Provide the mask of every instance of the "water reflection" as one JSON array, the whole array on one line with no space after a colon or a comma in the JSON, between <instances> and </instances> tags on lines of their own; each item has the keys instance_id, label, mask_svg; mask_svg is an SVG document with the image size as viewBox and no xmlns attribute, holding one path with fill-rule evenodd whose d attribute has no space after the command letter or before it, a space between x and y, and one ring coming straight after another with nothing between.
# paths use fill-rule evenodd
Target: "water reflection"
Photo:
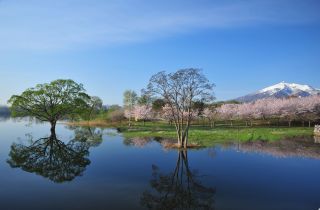
<instances>
[{"instance_id":1,"label":"water reflection","mask_svg":"<svg viewBox=\"0 0 320 210\"><path fill-rule=\"evenodd\" d=\"M73 130L75 135L75 139L78 141L87 143L88 144L92 147L96 147L100 145L102 142L103 133L103 129L100 129L92 127L79 127L72 126L68 127L69 130Z\"/></svg>"},{"instance_id":2,"label":"water reflection","mask_svg":"<svg viewBox=\"0 0 320 210\"><path fill-rule=\"evenodd\" d=\"M28 139L28 145L13 143L9 154L8 164L13 168L20 168L26 172L35 173L51 180L57 183L61 183L67 181L71 181L76 177L82 175L86 168L90 164L89 155L89 147L99 145L102 141L102 132L99 130L93 130L81 127L74 129L75 134L75 138L66 143L58 139L55 133L51 133L51 136L33 140L32 134L27 135Z\"/></svg>"},{"instance_id":3,"label":"water reflection","mask_svg":"<svg viewBox=\"0 0 320 210\"><path fill-rule=\"evenodd\" d=\"M123 144L127 146L134 146L139 148L143 148L144 147L149 143L153 141L153 139L148 137L134 137L132 138L126 138L123 140Z\"/></svg>"},{"instance_id":4,"label":"water reflection","mask_svg":"<svg viewBox=\"0 0 320 210\"><path fill-rule=\"evenodd\" d=\"M320 144L320 136L314 136L314 142Z\"/></svg>"},{"instance_id":5,"label":"water reflection","mask_svg":"<svg viewBox=\"0 0 320 210\"><path fill-rule=\"evenodd\" d=\"M152 138L148 137L135 137L131 138L124 138L123 143L124 145L129 146L135 146L133 147L143 148L152 142L156 142L160 144L164 150L175 149L176 140L174 139L168 139L160 137L156 137ZM200 146L199 148L201 148ZM194 149L196 149L195 147Z\"/></svg>"},{"instance_id":6,"label":"water reflection","mask_svg":"<svg viewBox=\"0 0 320 210\"><path fill-rule=\"evenodd\" d=\"M5 122L9 120L10 120L10 116L5 116L1 115L3 116L0 115L0 122Z\"/></svg>"},{"instance_id":7,"label":"water reflection","mask_svg":"<svg viewBox=\"0 0 320 210\"><path fill-rule=\"evenodd\" d=\"M175 169L172 173L166 174L162 174L159 169L156 165L152 165L152 174L153 178L150 182L151 189L147 190L143 193L140 201L141 205L149 209L214 209L214 198L215 190L202 184L200 180L201 176L195 171L190 170L188 162L187 150L178 151L178 156Z\"/></svg>"},{"instance_id":8,"label":"water reflection","mask_svg":"<svg viewBox=\"0 0 320 210\"><path fill-rule=\"evenodd\" d=\"M285 158L290 157L304 157L309 158L320 159L320 148L319 139L315 138L309 138L297 137L295 138L285 139L271 142L259 140L240 143L229 144L229 146L235 147L238 151L247 152L254 152L268 154L277 157Z\"/></svg>"}]
</instances>

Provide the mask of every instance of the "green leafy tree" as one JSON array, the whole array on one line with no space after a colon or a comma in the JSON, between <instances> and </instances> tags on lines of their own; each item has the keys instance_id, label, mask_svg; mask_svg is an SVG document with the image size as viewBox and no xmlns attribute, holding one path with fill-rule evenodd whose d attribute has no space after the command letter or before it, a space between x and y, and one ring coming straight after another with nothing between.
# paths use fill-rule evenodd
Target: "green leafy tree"
<instances>
[{"instance_id":1,"label":"green leafy tree","mask_svg":"<svg viewBox=\"0 0 320 210\"><path fill-rule=\"evenodd\" d=\"M96 96L91 96L87 101L87 107L83 107L87 110L84 110L83 114L83 118L90 120L99 114L102 109L103 105L103 103L102 99Z\"/></svg>"},{"instance_id":2,"label":"green leafy tree","mask_svg":"<svg viewBox=\"0 0 320 210\"><path fill-rule=\"evenodd\" d=\"M166 104L165 100L161 99L157 99L153 101L152 105L152 109L157 112L162 111L163 108Z\"/></svg>"},{"instance_id":3,"label":"green leafy tree","mask_svg":"<svg viewBox=\"0 0 320 210\"><path fill-rule=\"evenodd\" d=\"M147 106L152 105L152 97L151 99L150 95L143 93L142 94L139 98L138 97L137 103L142 106L142 105L146 105Z\"/></svg>"},{"instance_id":4,"label":"green leafy tree","mask_svg":"<svg viewBox=\"0 0 320 210\"><path fill-rule=\"evenodd\" d=\"M137 93L135 91L131 90L126 90L123 95L124 98L123 99L124 108L125 108L127 114L126 115L129 121L129 126L131 126L131 124L132 112L134 107L137 103L138 99Z\"/></svg>"},{"instance_id":5,"label":"green leafy tree","mask_svg":"<svg viewBox=\"0 0 320 210\"><path fill-rule=\"evenodd\" d=\"M88 102L90 96L86 94L82 84L78 84L72 80L67 80L59 79L49 83L41 84L36 85L36 87L27 89L20 95L14 95L10 98L8 102L11 106L12 116L15 117L22 117L29 116L34 117L41 121L50 122L51 126L51 132L54 133L56 124L57 121L66 117L82 113L86 109L89 107Z\"/></svg>"}]
</instances>

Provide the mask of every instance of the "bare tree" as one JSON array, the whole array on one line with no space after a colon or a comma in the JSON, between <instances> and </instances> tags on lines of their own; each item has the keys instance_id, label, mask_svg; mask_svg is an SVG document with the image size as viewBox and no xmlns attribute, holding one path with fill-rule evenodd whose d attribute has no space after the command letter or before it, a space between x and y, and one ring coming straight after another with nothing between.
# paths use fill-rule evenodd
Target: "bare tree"
<instances>
[{"instance_id":1,"label":"bare tree","mask_svg":"<svg viewBox=\"0 0 320 210\"><path fill-rule=\"evenodd\" d=\"M213 89L214 85L205 77L199 69L190 68L188 69L181 69L174 73L167 73L163 71L156 74L152 76L149 82L147 90L148 93L157 97L162 97L171 109L171 112L175 126L178 139L178 146L181 147L187 148L188 140L188 135L190 124L194 114L193 109L193 103L197 101L206 102L210 102L214 99L213 94Z\"/></svg>"}]
</instances>

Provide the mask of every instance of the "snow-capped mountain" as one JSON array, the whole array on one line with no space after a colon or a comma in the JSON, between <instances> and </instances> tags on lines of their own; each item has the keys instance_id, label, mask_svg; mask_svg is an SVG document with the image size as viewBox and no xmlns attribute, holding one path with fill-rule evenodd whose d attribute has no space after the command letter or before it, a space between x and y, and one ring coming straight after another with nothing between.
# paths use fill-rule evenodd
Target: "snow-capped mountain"
<instances>
[{"instance_id":1,"label":"snow-capped mountain","mask_svg":"<svg viewBox=\"0 0 320 210\"><path fill-rule=\"evenodd\" d=\"M289 83L281 82L277 84L263 89L253 93L234 99L240 102L249 102L265 98L273 98L271 97L278 98L283 98L291 96L303 97L320 94L320 89L317 89L312 87L308 85L302 85L293 83Z\"/></svg>"}]
</instances>

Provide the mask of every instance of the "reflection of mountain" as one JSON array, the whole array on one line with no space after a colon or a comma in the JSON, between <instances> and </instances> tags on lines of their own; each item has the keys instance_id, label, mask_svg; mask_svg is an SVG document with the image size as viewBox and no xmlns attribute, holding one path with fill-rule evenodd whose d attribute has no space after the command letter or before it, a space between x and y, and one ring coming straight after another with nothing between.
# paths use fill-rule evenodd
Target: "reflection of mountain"
<instances>
[{"instance_id":1,"label":"reflection of mountain","mask_svg":"<svg viewBox=\"0 0 320 210\"><path fill-rule=\"evenodd\" d=\"M150 183L152 189L144 192L141 198L141 205L150 209L214 209L213 205L214 203L213 197L215 192L214 188L204 187L199 180L200 176L197 176L197 173L190 170L188 163L187 151L185 150L183 151L179 151L176 166L173 173L169 174L161 174L157 166L153 165L152 167L153 173L153 178Z\"/></svg>"},{"instance_id":2,"label":"reflection of mountain","mask_svg":"<svg viewBox=\"0 0 320 210\"><path fill-rule=\"evenodd\" d=\"M53 132L50 137L41 138L35 141L30 137L29 142L32 142L28 145L13 143L9 155L10 158L7 162L14 168L20 168L25 171L37 174L59 183L72 180L76 177L82 175L86 168L86 166L90 164L90 160L88 159L90 146L95 146L101 143L100 138L89 138L88 142L85 139L89 136L81 135L82 134L87 133L78 129L75 130L75 134L76 138L66 143L58 139Z\"/></svg>"},{"instance_id":3,"label":"reflection of mountain","mask_svg":"<svg viewBox=\"0 0 320 210\"><path fill-rule=\"evenodd\" d=\"M277 157L296 157L294 156L311 158L320 159L320 144L315 142L313 139L307 138L292 138L290 139L281 140L273 142L259 141L253 141L242 143L238 146L238 150L246 152L258 152L263 153L270 154Z\"/></svg>"}]
</instances>

